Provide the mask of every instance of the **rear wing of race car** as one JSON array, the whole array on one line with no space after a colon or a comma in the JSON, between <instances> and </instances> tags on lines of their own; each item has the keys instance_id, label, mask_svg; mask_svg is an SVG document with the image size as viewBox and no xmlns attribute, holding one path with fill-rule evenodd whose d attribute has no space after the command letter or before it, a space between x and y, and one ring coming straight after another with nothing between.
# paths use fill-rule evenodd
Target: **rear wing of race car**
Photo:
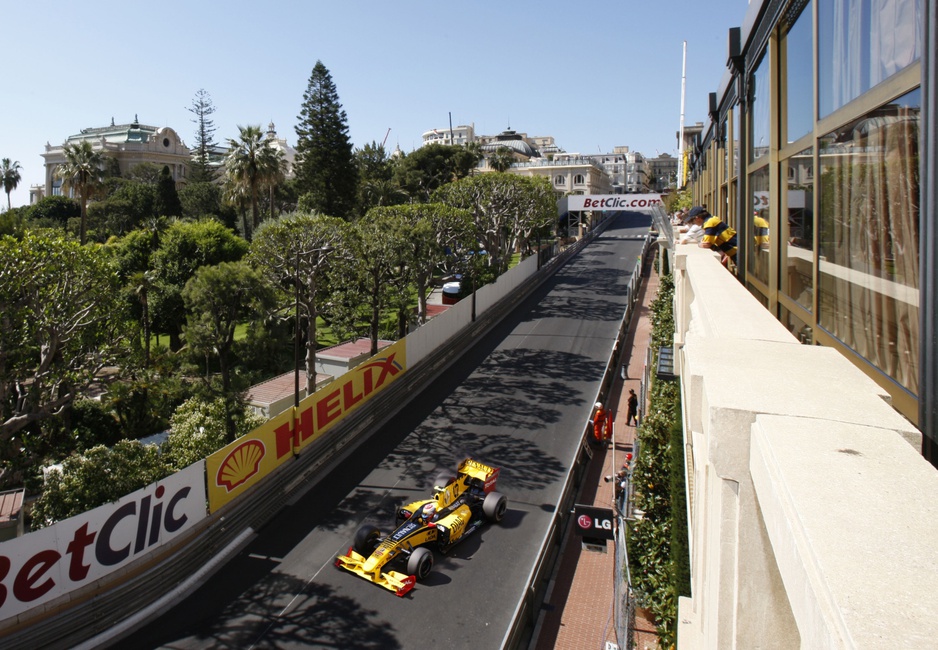
<instances>
[{"instance_id":1,"label":"rear wing of race car","mask_svg":"<svg viewBox=\"0 0 938 650\"><path fill-rule=\"evenodd\" d=\"M479 480L484 483L484 491L487 493L494 491L500 469L491 467L480 462L467 457L458 467L458 472Z\"/></svg>"}]
</instances>

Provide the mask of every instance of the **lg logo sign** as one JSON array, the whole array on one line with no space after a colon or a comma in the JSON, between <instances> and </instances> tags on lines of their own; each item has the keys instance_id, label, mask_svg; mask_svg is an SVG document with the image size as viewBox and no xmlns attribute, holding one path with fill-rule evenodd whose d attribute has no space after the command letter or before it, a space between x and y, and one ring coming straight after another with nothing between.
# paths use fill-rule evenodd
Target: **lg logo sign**
<instances>
[{"instance_id":1,"label":"lg logo sign","mask_svg":"<svg viewBox=\"0 0 938 650\"><path fill-rule=\"evenodd\" d=\"M575 505L574 512L578 534L589 537L608 539L614 539L613 528L613 513L611 509L579 505Z\"/></svg>"}]
</instances>

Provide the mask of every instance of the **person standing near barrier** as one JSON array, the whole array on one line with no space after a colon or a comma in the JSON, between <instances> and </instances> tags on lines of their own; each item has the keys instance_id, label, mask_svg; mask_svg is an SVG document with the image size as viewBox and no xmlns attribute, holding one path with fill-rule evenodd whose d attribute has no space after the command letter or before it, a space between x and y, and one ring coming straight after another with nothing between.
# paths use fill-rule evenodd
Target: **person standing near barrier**
<instances>
[{"instance_id":1,"label":"person standing near barrier","mask_svg":"<svg viewBox=\"0 0 938 650\"><path fill-rule=\"evenodd\" d=\"M637 416L638 400L637 395L633 389L629 389L628 406L626 425L631 426L633 419L636 427L638 424Z\"/></svg>"},{"instance_id":2,"label":"person standing near barrier","mask_svg":"<svg viewBox=\"0 0 938 650\"><path fill-rule=\"evenodd\" d=\"M592 422L593 424L593 436L596 443L602 443L605 439L605 435L607 414L601 402L596 402L595 406L595 410Z\"/></svg>"}]
</instances>

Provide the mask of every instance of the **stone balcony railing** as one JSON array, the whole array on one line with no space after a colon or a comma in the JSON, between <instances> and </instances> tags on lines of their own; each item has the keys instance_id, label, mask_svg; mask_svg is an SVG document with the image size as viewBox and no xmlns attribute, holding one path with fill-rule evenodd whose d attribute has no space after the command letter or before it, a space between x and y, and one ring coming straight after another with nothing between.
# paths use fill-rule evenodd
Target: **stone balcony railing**
<instances>
[{"instance_id":1,"label":"stone balcony railing","mask_svg":"<svg viewBox=\"0 0 938 650\"><path fill-rule=\"evenodd\" d=\"M713 252L690 245L672 245L675 282L675 361L681 376L688 501L692 595L679 601L678 640L679 649L774 648L922 648L938 644L938 620L932 608L938 589L938 472L921 456L921 433L889 405L886 392L832 348L802 345L720 264Z\"/></svg>"}]
</instances>

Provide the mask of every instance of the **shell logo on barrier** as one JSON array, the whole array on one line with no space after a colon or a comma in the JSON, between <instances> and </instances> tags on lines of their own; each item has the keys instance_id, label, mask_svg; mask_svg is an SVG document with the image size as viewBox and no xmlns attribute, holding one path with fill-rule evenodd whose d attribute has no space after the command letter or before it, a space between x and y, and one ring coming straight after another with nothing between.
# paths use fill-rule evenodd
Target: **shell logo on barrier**
<instances>
[{"instance_id":1,"label":"shell logo on barrier","mask_svg":"<svg viewBox=\"0 0 938 650\"><path fill-rule=\"evenodd\" d=\"M251 439L236 447L232 450L220 465L216 477L216 484L230 492L242 484L258 472L262 460L266 452L266 447L260 440Z\"/></svg>"}]
</instances>

